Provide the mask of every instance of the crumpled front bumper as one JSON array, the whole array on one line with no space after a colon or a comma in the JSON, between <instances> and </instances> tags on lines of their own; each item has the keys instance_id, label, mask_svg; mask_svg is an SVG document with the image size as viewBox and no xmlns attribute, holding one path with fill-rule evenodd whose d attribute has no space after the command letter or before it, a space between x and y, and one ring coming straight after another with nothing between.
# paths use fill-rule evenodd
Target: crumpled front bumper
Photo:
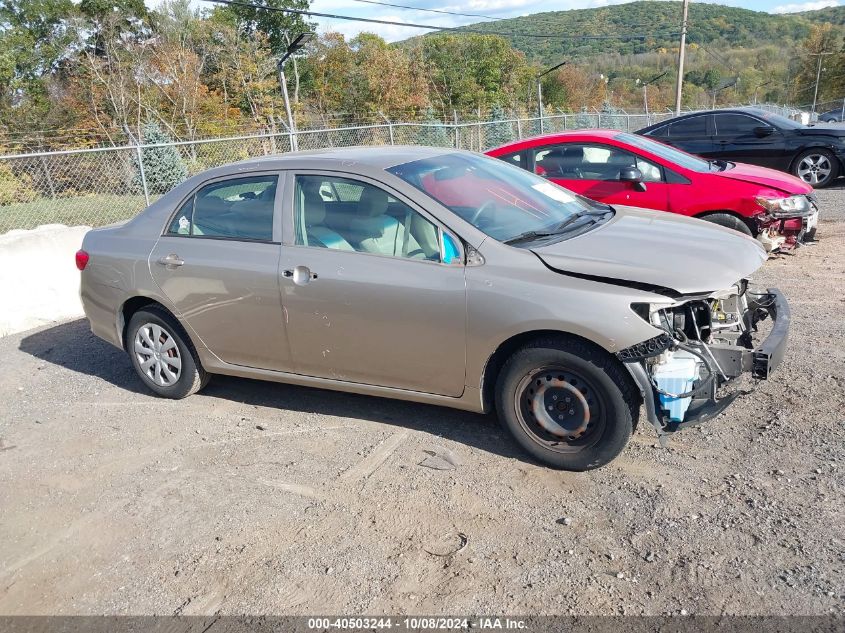
<instances>
[{"instance_id":1,"label":"crumpled front bumper","mask_svg":"<svg viewBox=\"0 0 845 633\"><path fill-rule=\"evenodd\" d=\"M758 240L768 252L789 251L807 242L815 240L815 230L818 224L819 216L819 207L817 197L813 194L808 194L807 198L810 204L810 208L807 212L787 217L774 217L764 214L756 218L758 229Z\"/></svg>"},{"instance_id":2,"label":"crumpled front bumper","mask_svg":"<svg viewBox=\"0 0 845 633\"><path fill-rule=\"evenodd\" d=\"M735 391L717 398L717 389L744 374L749 374L753 379L767 380L782 362L788 345L790 321L790 307L783 293L776 288L769 288L763 293L752 293L754 298L748 302L749 328L755 328L757 321L753 318L759 309L764 309L773 324L768 336L757 346L749 349L740 345L709 345L722 380L714 381L703 397L694 397L682 422L671 422L660 407L658 394L653 386L646 368L642 361L632 361L624 363L639 388L647 417L660 436L712 419L727 409L742 392Z\"/></svg>"}]
</instances>

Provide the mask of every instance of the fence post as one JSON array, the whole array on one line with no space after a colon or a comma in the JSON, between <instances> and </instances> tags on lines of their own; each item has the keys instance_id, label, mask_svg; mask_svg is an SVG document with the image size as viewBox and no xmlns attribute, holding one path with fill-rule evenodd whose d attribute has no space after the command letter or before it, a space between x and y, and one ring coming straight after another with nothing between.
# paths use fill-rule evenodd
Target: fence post
<instances>
[{"instance_id":1,"label":"fence post","mask_svg":"<svg viewBox=\"0 0 845 633\"><path fill-rule=\"evenodd\" d=\"M142 152L140 144L135 146L139 167L140 175L142 183L145 200L145 204L149 207L150 201L149 192L144 169Z\"/></svg>"},{"instance_id":2,"label":"fence post","mask_svg":"<svg viewBox=\"0 0 845 633\"><path fill-rule=\"evenodd\" d=\"M387 123L388 127L390 144L394 146L394 132L392 123L379 109L378 113L385 122Z\"/></svg>"},{"instance_id":3,"label":"fence post","mask_svg":"<svg viewBox=\"0 0 845 633\"><path fill-rule=\"evenodd\" d=\"M55 199L56 195L55 188L43 155L40 155L40 163L43 171L51 194L51 198Z\"/></svg>"},{"instance_id":4,"label":"fence post","mask_svg":"<svg viewBox=\"0 0 845 633\"><path fill-rule=\"evenodd\" d=\"M454 129L455 148L460 150L460 131L458 117L457 113L455 109L453 109Z\"/></svg>"}]
</instances>

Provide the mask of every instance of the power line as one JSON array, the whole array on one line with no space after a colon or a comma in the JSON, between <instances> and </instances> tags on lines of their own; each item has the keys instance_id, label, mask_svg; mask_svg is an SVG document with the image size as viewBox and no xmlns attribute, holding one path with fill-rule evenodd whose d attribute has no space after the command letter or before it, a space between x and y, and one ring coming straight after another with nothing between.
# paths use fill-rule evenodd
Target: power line
<instances>
[{"instance_id":1,"label":"power line","mask_svg":"<svg viewBox=\"0 0 845 633\"><path fill-rule=\"evenodd\" d=\"M356 17L289 8L274 7L256 4L239 0L205 0L205 1L233 6L238 6L261 10L265 10L300 15L387 25L424 29L428 30L495 35L506 37L521 37L551 39L580 39L591 40L620 39L645 39L659 35L670 38L678 33L656 34L602 35L571 35L524 33L520 33L497 31L467 27L448 27L370 18Z\"/></svg>"},{"instance_id":2,"label":"power line","mask_svg":"<svg viewBox=\"0 0 845 633\"><path fill-rule=\"evenodd\" d=\"M423 12L437 13L462 17L483 18L481 19L499 20L502 18L480 14L464 13L448 11L444 10L415 7L400 4L396 4L374 0L353 0L351 1L367 4L385 6Z\"/></svg>"}]
</instances>

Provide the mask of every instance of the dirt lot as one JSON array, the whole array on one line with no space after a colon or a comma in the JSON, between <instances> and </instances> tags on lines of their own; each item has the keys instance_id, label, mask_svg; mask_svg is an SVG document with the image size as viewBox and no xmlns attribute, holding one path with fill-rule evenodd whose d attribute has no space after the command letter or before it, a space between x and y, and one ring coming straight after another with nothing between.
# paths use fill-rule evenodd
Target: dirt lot
<instances>
[{"instance_id":1,"label":"dirt lot","mask_svg":"<svg viewBox=\"0 0 845 633\"><path fill-rule=\"evenodd\" d=\"M121 353L92 337L81 319L0 341L0 614L422 613L603 614L825 614L845 611L845 187L821 192L824 213L819 244L767 263L756 280L783 288L793 307L791 348L778 374L709 425L674 436L667 449L657 448L653 430L643 421L625 453L609 467L586 474L561 473L539 467L514 448L492 418L421 405L226 378L215 379L204 393L176 403L148 395ZM447 450L459 465L446 471L420 463Z\"/></svg>"}]
</instances>

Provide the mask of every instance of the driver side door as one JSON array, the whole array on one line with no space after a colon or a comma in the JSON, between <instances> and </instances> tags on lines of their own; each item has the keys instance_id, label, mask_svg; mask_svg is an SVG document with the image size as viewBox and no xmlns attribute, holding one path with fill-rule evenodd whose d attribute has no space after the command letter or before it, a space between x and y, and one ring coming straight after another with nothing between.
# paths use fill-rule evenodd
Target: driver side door
<instances>
[{"instance_id":1,"label":"driver side door","mask_svg":"<svg viewBox=\"0 0 845 633\"><path fill-rule=\"evenodd\" d=\"M604 203L640 207L657 210L669 210L669 190L665 180L662 167L631 152L609 145L594 143L567 143L535 150L534 157L535 172L560 185L593 200ZM619 172L626 167L635 167L642 172L645 191L638 190L634 183L619 180Z\"/></svg>"},{"instance_id":2,"label":"driver side door","mask_svg":"<svg viewBox=\"0 0 845 633\"><path fill-rule=\"evenodd\" d=\"M289 175L289 194L285 198L285 236L280 263L282 298L291 353L296 374L456 397L463 394L465 379L466 311L465 269L459 240L429 215L393 190L359 176L302 171Z\"/></svg>"}]
</instances>

